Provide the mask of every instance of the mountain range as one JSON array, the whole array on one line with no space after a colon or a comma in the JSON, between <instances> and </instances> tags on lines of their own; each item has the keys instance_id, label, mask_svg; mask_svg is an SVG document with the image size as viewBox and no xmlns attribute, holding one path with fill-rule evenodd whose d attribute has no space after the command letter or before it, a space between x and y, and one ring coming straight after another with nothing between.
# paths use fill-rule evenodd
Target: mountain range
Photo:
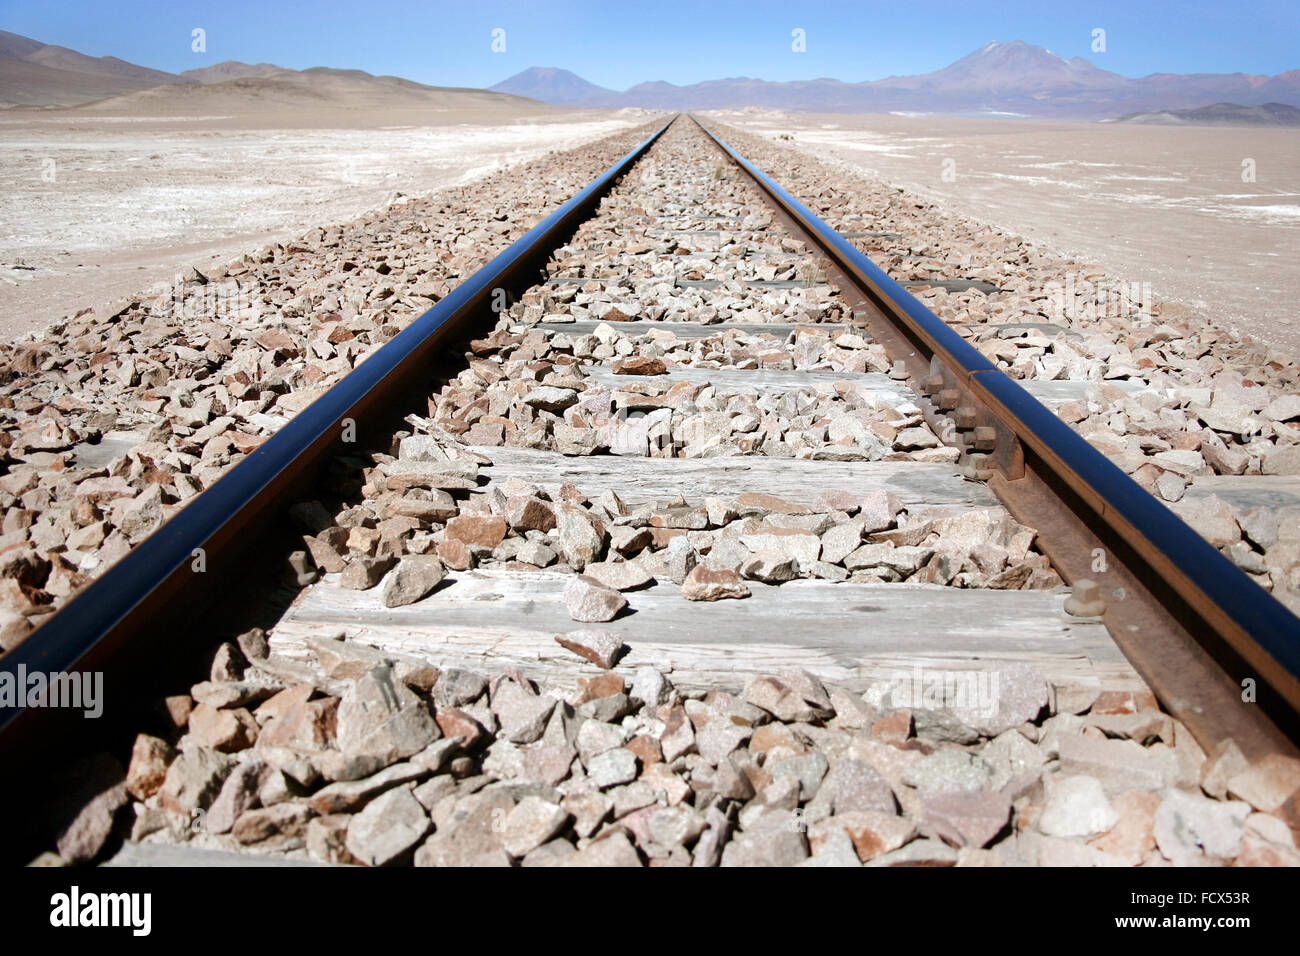
<instances>
[{"instance_id":1,"label":"mountain range","mask_svg":"<svg viewBox=\"0 0 1300 956\"><path fill-rule=\"evenodd\" d=\"M309 103L324 106L366 107L380 103L419 107L454 91L467 108L506 102L515 96L566 107L682 110L755 107L822 112L908 112L959 115L1010 115L1065 119L1101 119L1152 114L1174 116L1173 122L1199 122L1195 117L1176 117L1176 112L1218 103L1254 107L1270 104L1300 106L1300 69L1269 76L1250 74L1153 74L1135 79L1102 69L1082 57L1067 59L1023 41L990 42L948 66L929 73L855 83L829 78L784 82L738 77L680 86L661 81L641 83L621 92L600 87L567 70L533 66L484 91L452 90L364 72L320 67L297 71L267 63L249 64L233 61L171 74L110 57L95 57L0 30L0 107L63 107L90 104L95 111L132 110L166 101L193 106L244 104L259 110Z\"/></svg>"},{"instance_id":2,"label":"mountain range","mask_svg":"<svg viewBox=\"0 0 1300 956\"><path fill-rule=\"evenodd\" d=\"M672 110L755 107L818 112L916 112L967 115L1007 114L1058 119L1102 119L1124 114L1196 107L1222 100L1251 106L1272 102L1300 106L1300 69L1271 76L1251 74L1153 74L1135 79L1099 68L1081 56L1067 60L1043 48L1020 41L988 43L946 67L929 73L853 83L829 78L784 82L738 77L678 86L663 81L642 83L620 92L599 87L568 71L552 67L527 69L489 88L564 106L613 108L634 107Z\"/></svg>"},{"instance_id":3,"label":"mountain range","mask_svg":"<svg viewBox=\"0 0 1300 956\"><path fill-rule=\"evenodd\" d=\"M363 71L318 67L293 71L270 63L246 64L235 60L173 74L140 66L112 57L91 57L63 47L51 45L0 30L0 107L78 107L100 114L167 114L179 111L268 112L317 108L370 109L538 109L539 103L507 94L476 89L434 87L393 76L374 76Z\"/></svg>"},{"instance_id":4,"label":"mountain range","mask_svg":"<svg viewBox=\"0 0 1300 956\"><path fill-rule=\"evenodd\" d=\"M114 57L94 58L64 47L49 45L16 34L0 31L0 106L25 105L72 105L166 83L191 82L174 74L135 65Z\"/></svg>"}]
</instances>

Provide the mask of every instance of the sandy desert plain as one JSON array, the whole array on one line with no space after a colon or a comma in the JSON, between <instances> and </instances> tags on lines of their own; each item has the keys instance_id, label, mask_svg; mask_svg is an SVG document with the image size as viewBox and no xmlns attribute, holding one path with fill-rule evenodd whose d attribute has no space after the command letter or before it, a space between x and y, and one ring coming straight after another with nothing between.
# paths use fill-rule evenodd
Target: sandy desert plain
<instances>
[{"instance_id":1,"label":"sandy desert plain","mask_svg":"<svg viewBox=\"0 0 1300 956\"><path fill-rule=\"evenodd\" d=\"M165 281L191 265L201 271L270 242L292 239L315 226L344 222L396 197L426 194L645 122L642 111L577 111L536 104L536 109L501 105L488 93L486 106L456 104L446 109L271 109L212 113L210 97L203 102L204 113L188 114L172 101L162 108L145 101L137 114L118 108L107 114L93 109L0 112L0 335L9 342L86 308L95 308Z\"/></svg>"},{"instance_id":2,"label":"sandy desert plain","mask_svg":"<svg viewBox=\"0 0 1300 956\"><path fill-rule=\"evenodd\" d=\"M790 144L899 187L968 218L984 222L1104 268L1128 283L1148 283L1156 299L1180 301L1208 318L1295 355L1300 352L1300 258L1300 129L1181 127L1007 119L965 119L928 116L809 114L745 110L711 112L718 120L770 138L790 137Z\"/></svg>"},{"instance_id":3,"label":"sandy desert plain","mask_svg":"<svg viewBox=\"0 0 1300 956\"><path fill-rule=\"evenodd\" d=\"M398 194L424 194L643 122L651 115L641 110L576 110L485 95L480 103L466 90L439 109L382 106L355 109L227 105L211 98L159 101L142 94L113 101L113 107L0 113L0 334L10 341L71 315L169 280L188 265L202 270L267 242L292 238L315 226L348 220ZM1127 282L1148 283L1157 299L1173 300L1291 354L1300 353L1300 324L1294 317L1300 279L1300 130L1147 126L883 115L805 114L749 109L701 114L789 144L958 212L1100 266ZM1253 160L1254 181L1243 181L1243 160Z\"/></svg>"}]
</instances>

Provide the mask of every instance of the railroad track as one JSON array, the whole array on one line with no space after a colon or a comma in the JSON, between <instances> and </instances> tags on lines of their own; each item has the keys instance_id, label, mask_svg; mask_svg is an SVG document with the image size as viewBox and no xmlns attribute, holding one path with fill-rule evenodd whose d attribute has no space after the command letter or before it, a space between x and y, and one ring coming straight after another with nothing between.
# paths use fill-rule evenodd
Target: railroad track
<instances>
[{"instance_id":1,"label":"railroad track","mask_svg":"<svg viewBox=\"0 0 1300 956\"><path fill-rule=\"evenodd\" d=\"M130 831L126 862L171 844L363 863L793 863L805 858L889 863L1142 861L1158 849L1055 823L1064 800L1041 766L1093 781L1085 794L1117 819L1136 814L1134 788L1163 795L1145 813L1235 813L1247 803L1164 795L1194 789L1263 805L1296 765L1300 622L1043 405L1084 396L1088 383L1013 381L855 248L698 121L682 116L664 126L344 378L0 660L0 672L104 672L106 701L121 701L88 736L81 715L44 707L5 707L0 733L5 763L54 792L73 751L120 754L139 730L128 779L135 819L123 824L118 790L94 811ZM1236 787L1197 779L1205 755ZM1160 844L1164 858L1190 863L1194 851ZM168 698L167 717L146 716L147 704Z\"/></svg>"}]
</instances>

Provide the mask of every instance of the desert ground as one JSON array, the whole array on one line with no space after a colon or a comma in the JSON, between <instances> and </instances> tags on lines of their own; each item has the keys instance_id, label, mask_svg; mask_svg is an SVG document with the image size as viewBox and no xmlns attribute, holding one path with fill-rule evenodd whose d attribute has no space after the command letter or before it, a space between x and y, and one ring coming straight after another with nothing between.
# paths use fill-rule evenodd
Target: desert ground
<instances>
[{"instance_id":1,"label":"desert ground","mask_svg":"<svg viewBox=\"0 0 1300 956\"><path fill-rule=\"evenodd\" d=\"M340 222L401 195L422 195L645 121L644 111L586 111L467 103L446 108L317 109L297 102L221 112L226 102L209 97L157 107L147 94L136 94L106 107L50 111L7 111L0 116L0 332L7 341L172 278L184 268L217 265L255 246L291 238L314 226ZM1292 252L1300 242L1300 130L1195 128L742 110L703 114L769 138L782 138L827 160L1117 274L1291 354L1300 352L1300 329L1292 303L1300 296L1300 265ZM1243 181L1243 160L1253 160L1254 181Z\"/></svg>"},{"instance_id":2,"label":"desert ground","mask_svg":"<svg viewBox=\"0 0 1300 956\"><path fill-rule=\"evenodd\" d=\"M191 266L202 271L260 245L294 238L313 226L345 221L397 197L428 193L644 122L641 111L578 111L539 106L535 109L443 109L312 110L299 108L201 115L144 108L138 116L122 110L7 111L0 115L0 337L9 342L85 309L100 306L158 283Z\"/></svg>"},{"instance_id":3,"label":"desert ground","mask_svg":"<svg viewBox=\"0 0 1300 956\"><path fill-rule=\"evenodd\" d=\"M791 137L793 145L900 187L962 215L994 225L1122 276L1126 282L1149 283L1156 297L1181 301L1209 317L1293 355L1300 351L1300 326L1295 307L1300 289L1300 130L1235 129L881 115L803 114L745 110L706 114L769 138ZM1254 181L1243 181L1245 160L1253 160Z\"/></svg>"}]
</instances>

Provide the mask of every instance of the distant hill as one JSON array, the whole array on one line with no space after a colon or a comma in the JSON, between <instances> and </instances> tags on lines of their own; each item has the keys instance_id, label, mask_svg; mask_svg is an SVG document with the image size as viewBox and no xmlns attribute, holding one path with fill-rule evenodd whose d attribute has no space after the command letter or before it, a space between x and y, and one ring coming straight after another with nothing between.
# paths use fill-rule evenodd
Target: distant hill
<instances>
[{"instance_id":1,"label":"distant hill","mask_svg":"<svg viewBox=\"0 0 1300 956\"><path fill-rule=\"evenodd\" d=\"M252 64L230 61L173 74L136 65L113 57L92 58L66 48L48 45L16 34L0 31L0 107L70 107L96 114L177 115L196 112L257 113L289 109L459 109L468 110L525 109L534 112L544 107L537 101L502 92L429 86L394 76L374 76L364 71L318 67L297 71L266 63Z\"/></svg>"},{"instance_id":2,"label":"distant hill","mask_svg":"<svg viewBox=\"0 0 1300 956\"><path fill-rule=\"evenodd\" d=\"M617 95L613 91L588 82L570 71L552 67L531 67L489 88L493 91L522 96L554 104L565 104L591 98Z\"/></svg>"},{"instance_id":3,"label":"distant hill","mask_svg":"<svg viewBox=\"0 0 1300 956\"><path fill-rule=\"evenodd\" d=\"M151 115L180 115L194 113L256 113L295 109L476 109L525 108L535 111L544 107L538 102L506 94L473 89L428 86L393 76L374 76L363 71L318 67L300 71L283 71L267 76L247 76L217 82L165 84L80 106L81 111L99 114Z\"/></svg>"},{"instance_id":4,"label":"distant hill","mask_svg":"<svg viewBox=\"0 0 1300 956\"><path fill-rule=\"evenodd\" d=\"M0 31L0 106L26 105L47 106L68 106L168 83L188 82L177 75L132 64L114 57L91 57L64 47L49 45L12 33Z\"/></svg>"},{"instance_id":5,"label":"distant hill","mask_svg":"<svg viewBox=\"0 0 1300 956\"><path fill-rule=\"evenodd\" d=\"M179 77L201 83L214 83L236 78L267 76L288 71L283 68L269 63L249 64L231 60L210 66L182 71Z\"/></svg>"},{"instance_id":6,"label":"distant hill","mask_svg":"<svg viewBox=\"0 0 1300 956\"><path fill-rule=\"evenodd\" d=\"M1217 100L1253 105L1273 102L1300 106L1300 71L1292 70L1272 77L1250 74L1155 74L1136 79L1101 69L1080 56L1067 60L1041 47L1018 41L990 42L944 68L928 73L852 84L828 77L787 83L743 77L722 79L681 86L659 81L641 83L621 92L604 90L565 70L526 70L493 88L514 84L512 91L566 106L616 108L693 109L758 107L799 111L852 112L914 112L959 115L1011 115L1067 119L1105 119L1124 113L1192 108ZM545 78L549 73L562 74L565 82L552 93ZM575 98L583 83L598 90Z\"/></svg>"},{"instance_id":7,"label":"distant hill","mask_svg":"<svg viewBox=\"0 0 1300 956\"><path fill-rule=\"evenodd\" d=\"M1157 125L1186 125L1252 127L1300 127L1300 109L1282 103L1268 103L1256 106L1250 106L1224 102L1192 109L1167 110L1126 114L1109 122Z\"/></svg>"}]
</instances>

